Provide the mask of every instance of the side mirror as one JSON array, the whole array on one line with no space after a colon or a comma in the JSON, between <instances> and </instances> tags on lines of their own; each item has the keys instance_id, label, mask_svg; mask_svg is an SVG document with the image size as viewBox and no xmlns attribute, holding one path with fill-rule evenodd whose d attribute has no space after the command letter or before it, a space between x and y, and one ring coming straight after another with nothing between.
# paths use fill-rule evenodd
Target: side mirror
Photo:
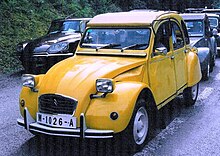
<instances>
[{"instance_id":1,"label":"side mirror","mask_svg":"<svg viewBox=\"0 0 220 156\"><path fill-rule=\"evenodd\" d=\"M160 55L165 56L168 52L166 47L158 47L160 48L156 48L154 54L156 55Z\"/></svg>"}]
</instances>

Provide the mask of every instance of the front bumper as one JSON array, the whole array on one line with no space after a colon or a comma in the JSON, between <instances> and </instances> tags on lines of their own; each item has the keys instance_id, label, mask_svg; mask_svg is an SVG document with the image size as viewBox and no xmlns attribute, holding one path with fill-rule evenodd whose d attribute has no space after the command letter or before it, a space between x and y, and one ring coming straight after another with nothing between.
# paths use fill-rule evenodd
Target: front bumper
<instances>
[{"instance_id":1,"label":"front bumper","mask_svg":"<svg viewBox=\"0 0 220 156\"><path fill-rule=\"evenodd\" d=\"M72 137L91 138L112 138L113 136L114 131L112 130L103 130L89 129L86 127L84 114L81 114L80 119L80 128L73 129L61 128L56 128L43 125L40 124L35 121L31 116L27 108L25 108L24 111L24 119L17 119L17 123L21 126L22 126L26 129L32 133L47 134L45 135L60 136Z\"/></svg>"}]
</instances>

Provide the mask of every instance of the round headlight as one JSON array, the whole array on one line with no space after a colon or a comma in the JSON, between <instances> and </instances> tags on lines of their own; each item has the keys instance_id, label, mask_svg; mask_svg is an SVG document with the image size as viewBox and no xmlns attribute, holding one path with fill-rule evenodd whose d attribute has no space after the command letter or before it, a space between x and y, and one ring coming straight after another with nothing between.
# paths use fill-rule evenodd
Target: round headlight
<instances>
[{"instance_id":1,"label":"round headlight","mask_svg":"<svg viewBox=\"0 0 220 156\"><path fill-rule=\"evenodd\" d=\"M19 52L19 53L23 51L23 45L19 44L18 44L16 48L16 51Z\"/></svg>"}]
</instances>

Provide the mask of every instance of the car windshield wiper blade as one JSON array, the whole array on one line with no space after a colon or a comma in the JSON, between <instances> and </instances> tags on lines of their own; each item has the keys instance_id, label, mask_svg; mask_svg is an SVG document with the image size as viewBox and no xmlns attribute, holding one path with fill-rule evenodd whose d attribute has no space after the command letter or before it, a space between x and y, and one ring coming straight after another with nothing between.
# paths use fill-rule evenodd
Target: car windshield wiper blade
<instances>
[{"instance_id":1,"label":"car windshield wiper blade","mask_svg":"<svg viewBox=\"0 0 220 156\"><path fill-rule=\"evenodd\" d=\"M103 46L99 47L96 48L96 51L100 50L98 49L108 48L112 48L118 46L120 46L120 44L116 44L112 43L111 44L107 44Z\"/></svg>"},{"instance_id":2,"label":"car windshield wiper blade","mask_svg":"<svg viewBox=\"0 0 220 156\"><path fill-rule=\"evenodd\" d=\"M127 49L130 49L140 47L147 46L149 44L132 44L134 45L130 45L121 49L121 53L122 52Z\"/></svg>"}]
</instances>

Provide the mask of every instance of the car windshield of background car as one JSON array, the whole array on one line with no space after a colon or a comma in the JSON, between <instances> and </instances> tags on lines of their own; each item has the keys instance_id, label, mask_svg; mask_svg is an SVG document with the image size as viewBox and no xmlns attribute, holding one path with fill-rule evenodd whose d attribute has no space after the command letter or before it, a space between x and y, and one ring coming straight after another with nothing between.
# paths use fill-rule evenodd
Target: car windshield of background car
<instances>
[{"instance_id":1,"label":"car windshield of background car","mask_svg":"<svg viewBox=\"0 0 220 156\"><path fill-rule=\"evenodd\" d=\"M98 49L118 49L122 50L122 51L127 49L138 50L143 50L147 48L149 44L150 33L150 29L146 28L137 28L139 29L132 28L128 28L122 29L118 28L114 28L98 29L92 28L87 30L81 43L81 47L87 48Z\"/></svg>"},{"instance_id":2,"label":"car windshield of background car","mask_svg":"<svg viewBox=\"0 0 220 156\"><path fill-rule=\"evenodd\" d=\"M51 26L49 30L49 34L61 32L65 32L64 33L66 32L71 33L80 32L80 21L61 21L57 22L52 22Z\"/></svg>"},{"instance_id":3,"label":"car windshield of background car","mask_svg":"<svg viewBox=\"0 0 220 156\"><path fill-rule=\"evenodd\" d=\"M186 24L189 36L203 36L204 32L204 28L203 23L201 20L192 20L188 21L184 21L186 22Z\"/></svg>"}]
</instances>

